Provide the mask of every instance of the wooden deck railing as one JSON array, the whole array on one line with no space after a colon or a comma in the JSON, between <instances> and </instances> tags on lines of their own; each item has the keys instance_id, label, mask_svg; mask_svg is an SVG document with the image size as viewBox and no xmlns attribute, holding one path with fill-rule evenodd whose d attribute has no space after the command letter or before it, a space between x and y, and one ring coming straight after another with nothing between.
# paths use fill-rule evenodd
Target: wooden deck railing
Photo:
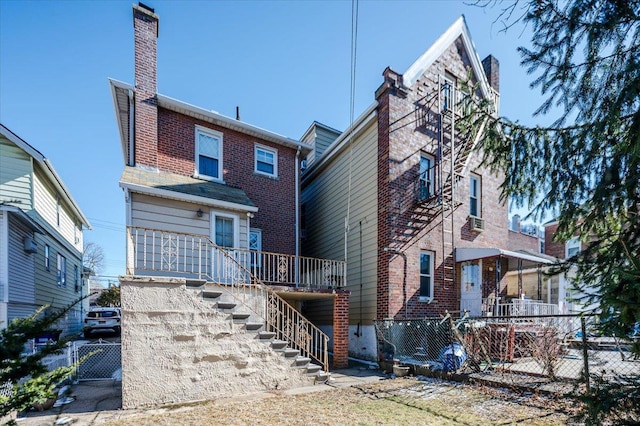
<instances>
[{"instance_id":1,"label":"wooden deck railing","mask_svg":"<svg viewBox=\"0 0 640 426\"><path fill-rule=\"evenodd\" d=\"M127 275L145 274L163 276L180 276L190 279L196 279L220 284L241 303L265 321L267 330L275 332L277 339L287 340L292 348L300 350L301 355L312 359L321 364L324 371L328 371L328 336L304 317L265 283L297 284L291 274L295 271L296 275L310 279L302 282L308 287L330 284L335 287L344 285L344 262L315 259L246 250L228 249L217 246L206 236L173 232L139 227L127 227ZM324 281L310 281L318 276ZM335 272L342 274L339 280ZM276 269L271 265L279 265ZM289 268L294 263L294 269Z\"/></svg>"}]
</instances>

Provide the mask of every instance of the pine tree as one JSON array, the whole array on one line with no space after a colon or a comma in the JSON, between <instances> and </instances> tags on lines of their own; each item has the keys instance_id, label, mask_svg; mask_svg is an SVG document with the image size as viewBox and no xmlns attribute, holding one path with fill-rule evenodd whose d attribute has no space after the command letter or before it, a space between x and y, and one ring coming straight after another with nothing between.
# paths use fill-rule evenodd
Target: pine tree
<instances>
[{"instance_id":1,"label":"pine tree","mask_svg":"<svg viewBox=\"0 0 640 426\"><path fill-rule=\"evenodd\" d=\"M69 339L58 339L55 343L51 341L34 353L25 352L29 341L51 330L55 323L67 313L78 301L63 309L59 310L49 310L47 306L42 307L29 317L13 319L6 328L0 331L0 418L5 416L15 411L23 411L35 403L56 396L53 392L54 387L74 372L76 365L58 368L49 372L42 362L46 356L61 353Z\"/></svg>"},{"instance_id":2,"label":"pine tree","mask_svg":"<svg viewBox=\"0 0 640 426\"><path fill-rule=\"evenodd\" d=\"M513 199L518 206L533 205L532 216L541 219L548 212L555 214L559 224L557 239L564 242L578 235L583 243L583 250L558 266L557 273L575 268L577 274L575 282L586 295L582 303L597 304L607 329L602 331L619 336L628 336L640 319L640 0L530 0L507 4L499 19L506 19L506 30L520 20L534 30L530 48L520 48L522 63L534 77L531 87L540 89L545 98L535 115L557 114L551 126L528 127L504 118L492 117L489 102L481 103L461 124L484 130L479 147L484 151L484 163L507 176L501 187L503 199ZM597 384L583 399L588 410L584 415L589 424L600 424L605 419L618 425L640 422L640 408L636 402L640 391L640 376L619 377L615 382L593 381ZM640 344L633 347L634 354L640 354Z\"/></svg>"}]
</instances>

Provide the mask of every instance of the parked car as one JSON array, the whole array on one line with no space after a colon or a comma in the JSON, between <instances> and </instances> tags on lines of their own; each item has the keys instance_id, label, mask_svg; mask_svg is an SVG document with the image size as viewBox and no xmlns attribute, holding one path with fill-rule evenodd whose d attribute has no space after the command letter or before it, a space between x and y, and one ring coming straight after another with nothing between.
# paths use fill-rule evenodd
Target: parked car
<instances>
[{"instance_id":1,"label":"parked car","mask_svg":"<svg viewBox=\"0 0 640 426\"><path fill-rule=\"evenodd\" d=\"M88 337L93 331L100 330L111 330L119 334L121 330L121 312L120 308L103 307L101 308L93 308L87 312L86 317L85 315L83 330L85 337Z\"/></svg>"}]
</instances>

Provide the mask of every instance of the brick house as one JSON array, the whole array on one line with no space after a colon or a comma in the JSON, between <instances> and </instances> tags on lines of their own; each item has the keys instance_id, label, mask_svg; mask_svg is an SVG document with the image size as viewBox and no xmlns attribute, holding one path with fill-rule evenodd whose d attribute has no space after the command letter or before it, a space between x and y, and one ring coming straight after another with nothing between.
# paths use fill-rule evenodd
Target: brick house
<instances>
[{"instance_id":1,"label":"brick house","mask_svg":"<svg viewBox=\"0 0 640 426\"><path fill-rule=\"evenodd\" d=\"M492 55L480 60L475 50L465 21L462 16L402 74L388 68L383 71L383 84L376 90L374 103L343 133L315 121L301 139L314 148L305 160L306 167L302 177L303 251L305 255L345 259L347 263L347 288L351 290L349 352L360 358L377 359L374 320L433 317L450 312L468 311L473 315L489 314L507 300L507 272L551 262L538 255L514 249L510 244L506 204L500 201L499 186L505 176L492 174L480 164L482 154L474 150L477 139L458 129L456 123L463 112L463 100L470 95L493 100L497 112L499 104L499 63ZM302 311L331 335L330 306L322 301L308 301ZM462 83L469 74L477 93L464 93Z\"/></svg>"},{"instance_id":2,"label":"brick house","mask_svg":"<svg viewBox=\"0 0 640 426\"><path fill-rule=\"evenodd\" d=\"M110 80L124 162L120 184L126 200L127 250L127 272L120 278L123 310L123 406L131 407L162 402L167 403L291 387L307 382L306 371L311 375L329 368L328 337L299 313L307 300L323 299L331 305L334 326L332 367L339 368L347 365L348 290L344 290L344 262L300 256L299 185L301 161L312 149L311 145L157 93L157 46L159 18L152 8L141 4L133 6L135 57L135 85ZM284 360L276 359L260 342L269 342L278 354L284 354ZM193 362L175 362L185 353L192 354Z\"/></svg>"}]
</instances>

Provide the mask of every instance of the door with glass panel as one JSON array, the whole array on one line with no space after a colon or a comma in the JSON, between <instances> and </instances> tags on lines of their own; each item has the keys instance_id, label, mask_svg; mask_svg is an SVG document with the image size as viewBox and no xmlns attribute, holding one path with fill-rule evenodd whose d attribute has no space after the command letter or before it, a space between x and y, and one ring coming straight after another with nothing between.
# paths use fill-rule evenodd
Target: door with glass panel
<instances>
[{"instance_id":1,"label":"door with glass panel","mask_svg":"<svg viewBox=\"0 0 640 426\"><path fill-rule=\"evenodd\" d=\"M237 247L238 239L238 219L236 216L212 212L212 239L216 245L212 251L212 277L214 282L230 284L238 284L245 282L241 259L237 259L238 252L233 249Z\"/></svg>"}]
</instances>

